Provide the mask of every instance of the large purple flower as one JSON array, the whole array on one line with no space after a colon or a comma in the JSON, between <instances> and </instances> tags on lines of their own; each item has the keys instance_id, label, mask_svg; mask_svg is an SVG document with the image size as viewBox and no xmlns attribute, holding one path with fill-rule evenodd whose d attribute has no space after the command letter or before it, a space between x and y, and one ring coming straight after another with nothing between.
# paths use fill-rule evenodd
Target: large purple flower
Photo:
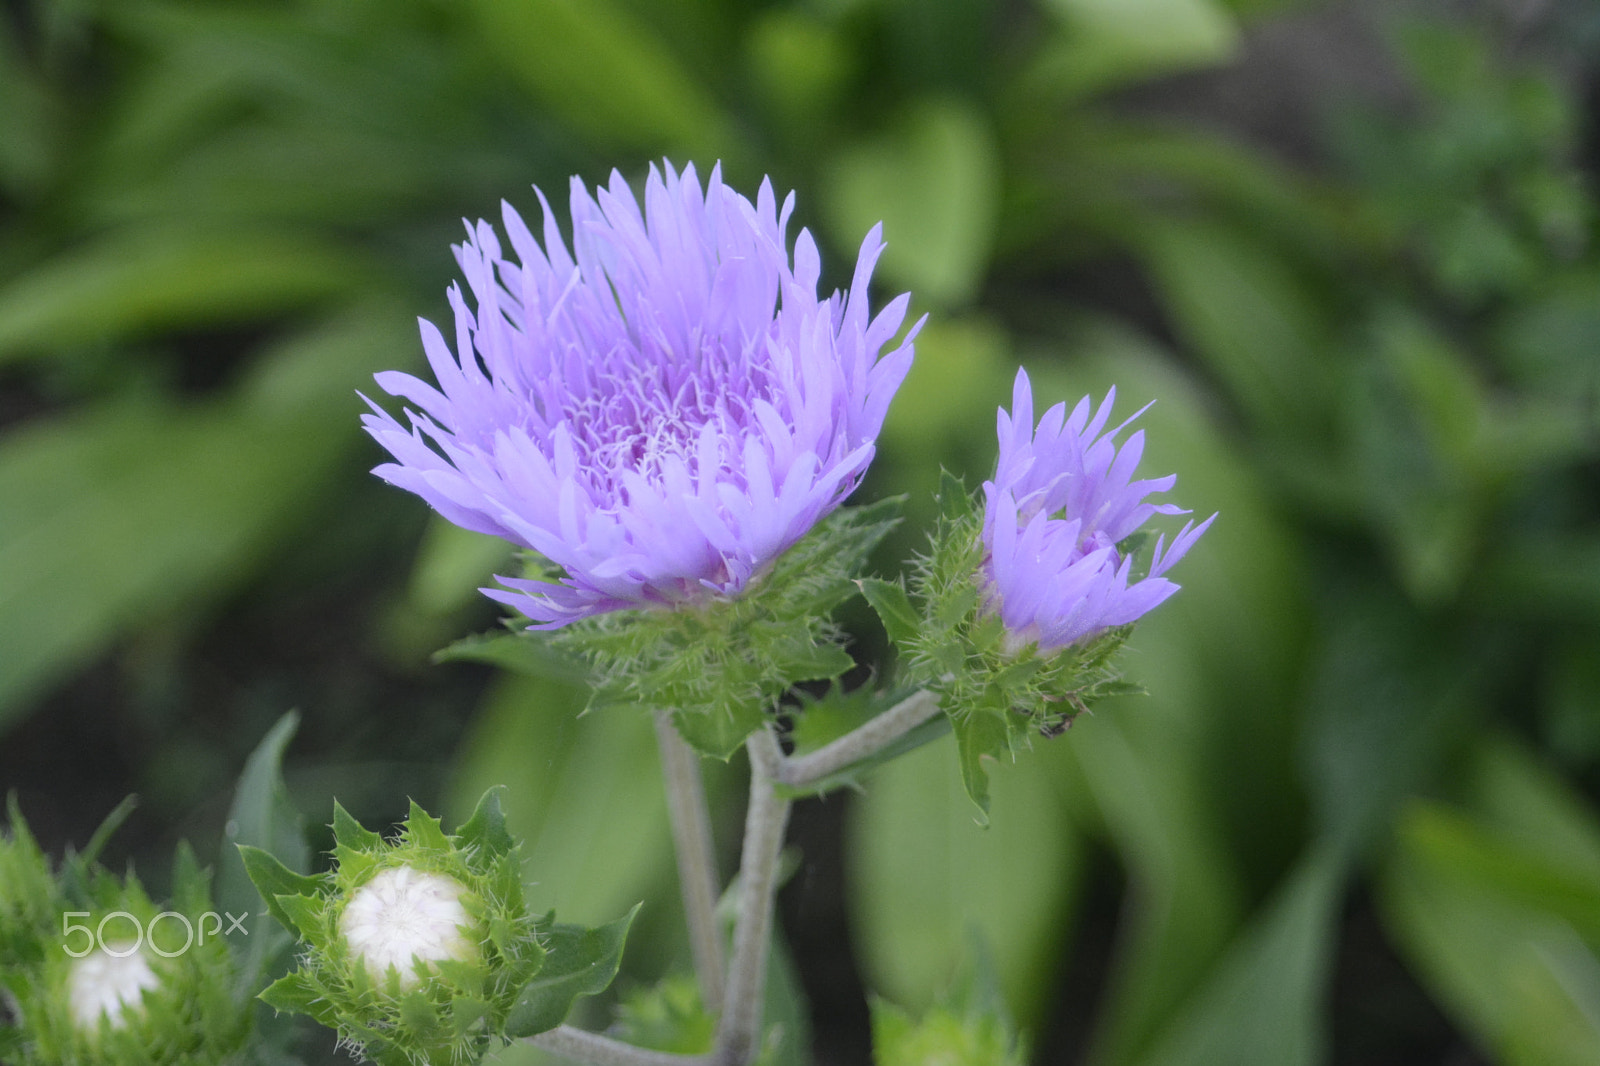
<instances>
[{"instance_id":1,"label":"large purple flower","mask_svg":"<svg viewBox=\"0 0 1600 1066\"><path fill-rule=\"evenodd\" d=\"M1175 593L1180 587L1163 576L1193 545L1217 516L1185 525L1167 549L1158 537L1149 571L1141 580L1131 580L1132 559L1115 547L1153 516L1190 513L1174 505L1144 502L1147 496L1172 489L1177 476L1132 481L1143 450L1143 430L1135 431L1119 448L1114 440L1142 410L1116 428L1102 434L1115 399L1114 387L1096 410L1087 396L1067 415L1064 403L1049 408L1034 430L1031 386L1024 370L1015 379L1012 413L998 412L999 456L994 480L985 483L986 504L982 537L987 553L984 575L989 608L999 613L1013 648L1035 643L1044 654L1087 640L1113 627L1131 623Z\"/></svg>"},{"instance_id":2,"label":"large purple flower","mask_svg":"<svg viewBox=\"0 0 1600 1066\"><path fill-rule=\"evenodd\" d=\"M912 337L879 358L902 324L909 298L903 295L872 317L867 288L882 245L878 226L865 237L849 292L818 300L819 254L809 231L801 229L790 254L786 237L794 196L779 205L765 180L754 204L723 185L716 167L703 190L692 165L678 175L669 164L648 174L642 211L629 184L617 173L593 197L576 177L571 183L572 254L545 199L543 246L507 204L502 221L517 261L504 259L493 227L481 220L455 252L477 307L475 314L456 285L449 291L457 325L454 352L435 326L422 321L423 343L439 388L399 371L377 375L379 386L421 409L406 411L409 428L375 406L365 427L396 459L374 473L421 496L451 522L531 548L566 572L559 583L500 577L508 590L483 590L548 629L611 610L738 594L854 489L870 461L886 409L913 360Z\"/></svg>"}]
</instances>

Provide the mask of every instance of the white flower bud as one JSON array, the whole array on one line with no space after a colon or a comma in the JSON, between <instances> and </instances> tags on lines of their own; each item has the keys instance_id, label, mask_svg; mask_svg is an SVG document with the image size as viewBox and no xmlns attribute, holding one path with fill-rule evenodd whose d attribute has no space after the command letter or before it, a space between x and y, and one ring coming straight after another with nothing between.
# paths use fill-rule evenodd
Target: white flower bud
<instances>
[{"instance_id":1,"label":"white flower bud","mask_svg":"<svg viewBox=\"0 0 1600 1066\"><path fill-rule=\"evenodd\" d=\"M125 1007L142 1007L143 992L159 987L160 981L142 950L127 951L128 944L119 943L100 947L74 962L69 973L68 992L73 1019L83 1029L95 1029L103 1013L113 1028L119 1028L126 1024Z\"/></svg>"},{"instance_id":2,"label":"white flower bud","mask_svg":"<svg viewBox=\"0 0 1600 1066\"><path fill-rule=\"evenodd\" d=\"M472 944L462 936L459 927L471 921L459 899L466 889L455 879L402 866L380 871L352 895L340 919L340 931L349 947L374 978L381 979L391 965L397 968L402 988L416 984L415 961L434 962L446 959L465 960L471 956Z\"/></svg>"}]
</instances>

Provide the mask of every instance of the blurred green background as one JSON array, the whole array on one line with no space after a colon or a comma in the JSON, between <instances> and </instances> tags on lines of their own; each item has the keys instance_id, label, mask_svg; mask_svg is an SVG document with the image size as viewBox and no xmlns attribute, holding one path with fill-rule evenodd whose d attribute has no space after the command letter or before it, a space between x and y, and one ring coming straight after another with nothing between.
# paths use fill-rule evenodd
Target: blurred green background
<instances>
[{"instance_id":1,"label":"blurred green background","mask_svg":"<svg viewBox=\"0 0 1600 1066\"><path fill-rule=\"evenodd\" d=\"M189 0L9 0L0 6L0 776L49 846L80 842L127 791L143 802L113 851L158 887L175 838L215 842L242 758L284 709L303 710L288 783L314 826L334 795L371 822L400 817L407 795L459 817L484 785L506 782L540 906L601 922L646 899L623 989L684 964L650 725L623 713L574 717L583 695L557 682L429 662L435 648L496 622L476 588L505 559L504 547L446 526L366 472L381 456L356 423L372 371L421 364L415 317L443 322L461 218L496 217L501 197L537 218L532 183L564 200L566 176L641 175L651 159L722 165L736 188L791 187L839 285L868 226L886 221L879 297L910 289L930 320L865 492L910 492L909 522L880 561L886 573L920 544L940 462L977 483L993 463L993 412L1024 360L1042 397L1071 400L1115 382L1128 412L1150 399L1147 470L1180 472L1178 501L1222 519L1177 573L1187 589L1141 626L1123 663L1152 694L1114 703L995 774L994 826L975 826L947 739L879 773L866 792L803 804L790 836L806 861L781 898L791 971L783 1010L828 1064L868 1061L867 989L916 1010L939 996L977 927L1037 1062L1108 1066L1600 1062L1600 89L1600 9L1590 0L785 0ZM737 766L711 774L728 875L741 814ZM849 615L862 664L882 666L883 634L863 609Z\"/></svg>"}]
</instances>

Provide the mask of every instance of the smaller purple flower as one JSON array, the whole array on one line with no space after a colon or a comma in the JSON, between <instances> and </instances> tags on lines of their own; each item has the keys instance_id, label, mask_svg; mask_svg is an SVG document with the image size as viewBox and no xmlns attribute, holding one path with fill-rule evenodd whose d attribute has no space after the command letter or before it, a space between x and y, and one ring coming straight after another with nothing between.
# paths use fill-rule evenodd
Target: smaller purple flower
<instances>
[{"instance_id":1,"label":"smaller purple flower","mask_svg":"<svg viewBox=\"0 0 1600 1066\"><path fill-rule=\"evenodd\" d=\"M1172 504L1144 502L1147 496L1172 489L1177 476L1132 480L1144 448L1143 430L1133 432L1119 447L1114 440L1144 409L1104 434L1115 398L1114 387L1096 409L1085 396L1068 417L1064 403L1051 407L1033 429L1031 384L1024 370L1015 379L1012 412L998 411L999 455L994 479L984 483L986 502L982 538L986 553L983 577L988 606L1006 624L1008 649L1018 650L1031 643L1046 654L1092 639L1112 628L1132 623L1176 592L1179 586L1163 577L1215 520L1215 514L1198 525L1188 522L1168 546L1158 537L1148 574L1132 581L1132 559L1116 547L1153 516L1191 513Z\"/></svg>"}]
</instances>

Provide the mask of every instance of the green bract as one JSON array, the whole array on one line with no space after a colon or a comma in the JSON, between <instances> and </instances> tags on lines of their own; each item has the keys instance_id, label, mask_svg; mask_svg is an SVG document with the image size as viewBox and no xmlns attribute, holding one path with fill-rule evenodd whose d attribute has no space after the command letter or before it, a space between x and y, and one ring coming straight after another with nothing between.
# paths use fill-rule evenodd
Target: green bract
<instances>
[{"instance_id":1,"label":"green bract","mask_svg":"<svg viewBox=\"0 0 1600 1066\"><path fill-rule=\"evenodd\" d=\"M212 908L208 878L186 846L180 847L174 866L172 903L164 909L153 902L132 873L123 881L94 866L84 857L73 857L54 875L13 804L10 811L11 837L0 842L0 986L15 1017L15 1028L0 1031L0 1058L17 1066L224 1066L249 1062L253 1011L236 997L238 969L225 941L225 924Z\"/></svg>"},{"instance_id":2,"label":"green bract","mask_svg":"<svg viewBox=\"0 0 1600 1066\"><path fill-rule=\"evenodd\" d=\"M928 553L916 559L910 597L901 585L874 579L860 583L900 653L900 684L923 686L938 692L958 739L963 780L969 795L986 815L988 804L987 778L979 758L1010 753L1036 733L1050 738L1063 732L1077 715L1105 696L1138 691L1109 662L1133 628L1117 627L1092 640L1041 656L1034 645L1012 648L1000 617L985 607L981 572L983 565L982 518L961 482L946 473L940 494L941 512Z\"/></svg>"},{"instance_id":3,"label":"green bract","mask_svg":"<svg viewBox=\"0 0 1600 1066\"><path fill-rule=\"evenodd\" d=\"M551 916L529 916L524 898L518 846L507 831L496 791L490 791L455 835L444 834L439 821L414 804L398 835L389 841L366 829L335 803L333 869L315 877L296 874L263 850L241 846L245 866L272 913L302 941L301 967L275 982L260 997L277 1010L304 1013L339 1032L341 1040L372 1061L390 1066L475 1062L506 1040L548 1030L561 1022L575 997L603 990L615 974L631 915L596 931L555 924Z\"/></svg>"},{"instance_id":4,"label":"green bract","mask_svg":"<svg viewBox=\"0 0 1600 1066\"><path fill-rule=\"evenodd\" d=\"M893 498L860 508L843 508L828 517L737 597L716 597L702 604L612 612L582 620L559 630L467 641L452 647L446 656L482 659L538 673L560 667L545 657L523 653L506 642L549 644L570 660L581 662L594 686L591 706L625 704L671 711L680 733L702 753L727 759L763 721L766 714L796 682L837 679L854 665L830 619L831 611L858 592L854 579L870 551L897 522L901 499Z\"/></svg>"}]
</instances>

